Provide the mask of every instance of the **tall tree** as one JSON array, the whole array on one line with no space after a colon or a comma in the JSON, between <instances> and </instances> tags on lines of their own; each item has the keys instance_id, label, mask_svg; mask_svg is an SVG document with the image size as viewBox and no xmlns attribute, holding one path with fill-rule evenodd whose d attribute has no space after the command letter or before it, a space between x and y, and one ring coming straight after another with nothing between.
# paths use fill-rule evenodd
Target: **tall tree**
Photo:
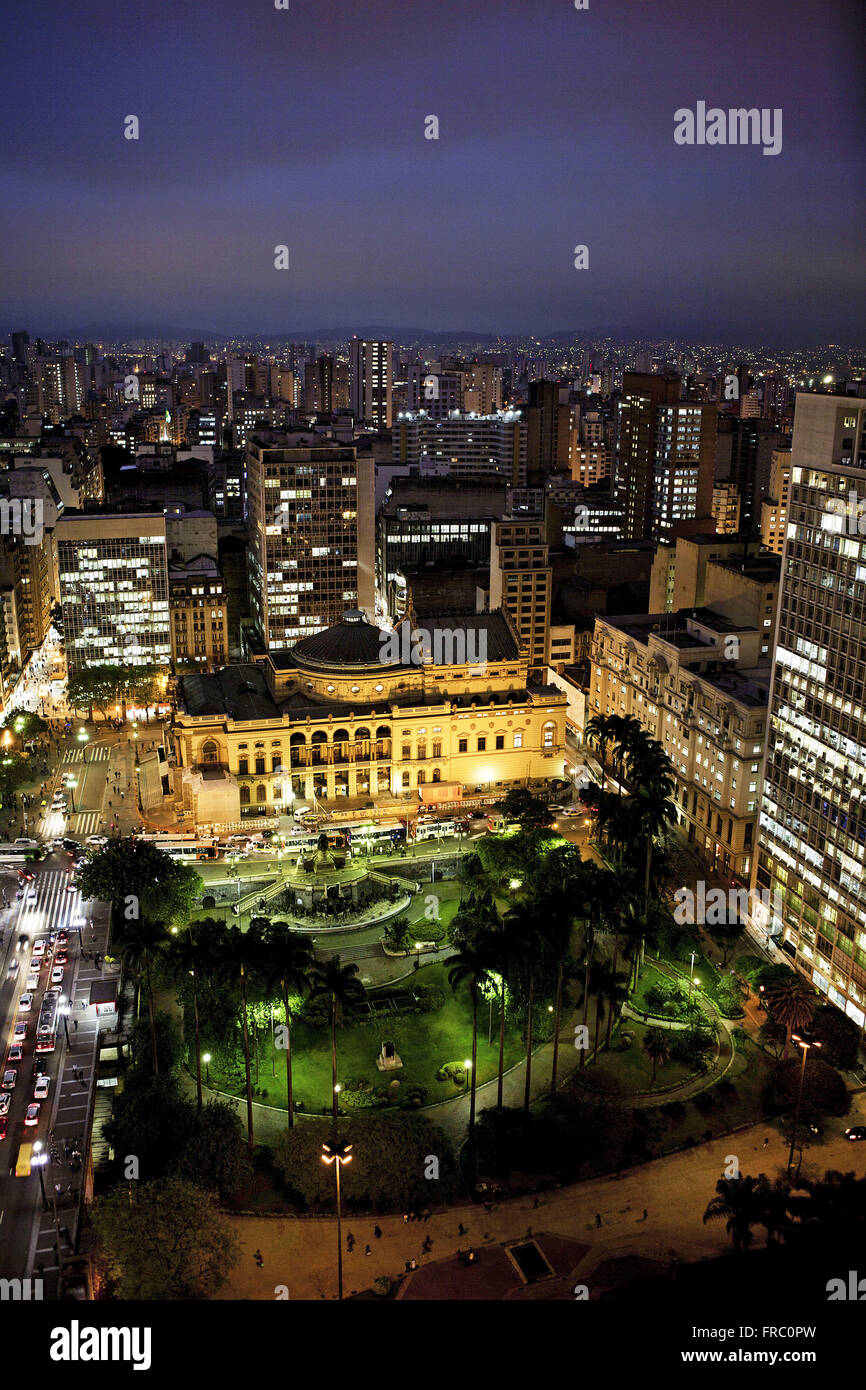
<instances>
[{"instance_id":1,"label":"tall tree","mask_svg":"<svg viewBox=\"0 0 866 1390\"><path fill-rule=\"evenodd\" d=\"M354 962L342 963L338 954L323 961L318 961L313 965L310 976L311 982L310 999L323 998L328 999L331 1035L332 1075L332 1115L335 1129L338 1115L336 1026L338 1015L354 1004L359 1003L364 999L366 992L358 976L358 967Z\"/></svg>"},{"instance_id":2,"label":"tall tree","mask_svg":"<svg viewBox=\"0 0 866 1390\"><path fill-rule=\"evenodd\" d=\"M288 1117L287 1126L290 1130L294 1124L294 1111L291 1030L292 1018L290 1000L293 996L303 996L308 986L308 981L314 958L312 939L291 929L285 922L271 922L266 925L264 936L264 957L266 974L270 984L278 986L284 1012L286 1035L286 1073Z\"/></svg>"},{"instance_id":3,"label":"tall tree","mask_svg":"<svg viewBox=\"0 0 866 1390\"><path fill-rule=\"evenodd\" d=\"M470 1109L468 1135L470 1148L474 1141L477 1077L477 1016L479 991L482 986L492 982L490 946L489 939L485 939L479 946L464 945L449 961L448 980L454 993L464 983L468 984L472 1009L472 1028L470 1090Z\"/></svg>"},{"instance_id":4,"label":"tall tree","mask_svg":"<svg viewBox=\"0 0 866 1390\"><path fill-rule=\"evenodd\" d=\"M159 1063L154 1012L152 966L156 957L166 952L171 939L166 922L144 918L139 918L128 923L125 931L117 945L117 950L125 968L131 969L137 980L137 990L139 996L142 976L146 983L151 1035L153 1068L155 1076L159 1074Z\"/></svg>"},{"instance_id":5,"label":"tall tree","mask_svg":"<svg viewBox=\"0 0 866 1390\"><path fill-rule=\"evenodd\" d=\"M807 1026L813 1019L818 1001L818 997L814 988L801 975L791 972L788 977L775 983L767 992L767 1001L773 1020L785 1027L785 1043L783 1053L783 1062L787 1056L792 1035L796 1031Z\"/></svg>"}]
</instances>

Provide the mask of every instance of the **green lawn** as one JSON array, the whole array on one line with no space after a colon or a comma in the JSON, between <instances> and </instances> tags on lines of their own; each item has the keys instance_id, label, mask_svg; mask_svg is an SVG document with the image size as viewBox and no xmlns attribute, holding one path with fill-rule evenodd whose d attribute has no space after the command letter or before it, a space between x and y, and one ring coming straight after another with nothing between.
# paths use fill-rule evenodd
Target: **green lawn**
<instances>
[{"instance_id":1,"label":"green lawn","mask_svg":"<svg viewBox=\"0 0 866 1390\"><path fill-rule=\"evenodd\" d=\"M337 1027L338 1080L365 1079L372 1088L387 1087L395 1078L401 1085L394 1088L398 1100L408 1084L420 1084L428 1088L427 1104L462 1093L452 1080L437 1082L435 1073L444 1062L462 1062L471 1056L471 1007L468 989L462 986L454 995L448 985L446 965L436 964L421 968L405 985L417 983L441 988L445 994L444 1006L434 1012L394 1016ZM298 1023L292 1030L294 1096L306 1111L317 1113L330 1102L331 1082L330 1029L310 1029ZM258 1082L253 1064L253 1085L267 1091L266 1104L286 1106L285 1051L274 1052L268 1031L259 1038L259 1065ZM492 1017L492 1042L487 1042L488 1004L480 1002L477 1063L479 1082L495 1078L498 1061L498 1021L495 1006ZM404 1068L396 1073L379 1073L375 1061L384 1040L394 1041ZM517 1063L525 1050L517 1028L506 1025L505 1068ZM243 1093L243 1074L227 1078L211 1063L211 1081L216 1086L238 1096ZM353 1104L351 1091L341 1096L341 1105L347 1110ZM238 1066L242 1069L242 1054L238 1050ZM203 1050L209 1050L203 1037Z\"/></svg>"},{"instance_id":2,"label":"green lawn","mask_svg":"<svg viewBox=\"0 0 866 1390\"><path fill-rule=\"evenodd\" d=\"M672 1061L658 1066L655 1085L652 1080L652 1063L642 1044L648 1028L630 1017L621 1026L635 1037L631 1047L624 1051L617 1051L620 1024L614 1028L610 1052L602 1051L596 1062L585 1066L580 1075L581 1084L588 1089L619 1095L632 1094L666 1089L688 1079L693 1073L683 1064Z\"/></svg>"}]
</instances>

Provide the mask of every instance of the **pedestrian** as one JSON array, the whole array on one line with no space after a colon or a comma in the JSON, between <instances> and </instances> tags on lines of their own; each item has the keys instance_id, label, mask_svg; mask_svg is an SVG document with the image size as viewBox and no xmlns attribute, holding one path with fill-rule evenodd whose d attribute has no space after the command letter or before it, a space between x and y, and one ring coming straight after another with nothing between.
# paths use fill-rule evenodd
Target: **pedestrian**
<instances>
[{"instance_id":1,"label":"pedestrian","mask_svg":"<svg viewBox=\"0 0 866 1390\"><path fill-rule=\"evenodd\" d=\"M763 1141L763 1146L762 1146L765 1150L768 1146L770 1141L769 1142L769 1137L765 1137Z\"/></svg>"},{"instance_id":2,"label":"pedestrian","mask_svg":"<svg viewBox=\"0 0 866 1390\"><path fill-rule=\"evenodd\" d=\"M368 1256L372 1254L371 1246L368 1242L365 1246L365 1256Z\"/></svg>"},{"instance_id":3,"label":"pedestrian","mask_svg":"<svg viewBox=\"0 0 866 1390\"><path fill-rule=\"evenodd\" d=\"M600 1213L597 1213L595 1217L595 1227L599 1229L602 1225L602 1218Z\"/></svg>"},{"instance_id":4,"label":"pedestrian","mask_svg":"<svg viewBox=\"0 0 866 1390\"><path fill-rule=\"evenodd\" d=\"M403 1215L403 1219L404 1223L408 1223L409 1219L409 1215L408 1213L404 1213Z\"/></svg>"},{"instance_id":5,"label":"pedestrian","mask_svg":"<svg viewBox=\"0 0 866 1390\"><path fill-rule=\"evenodd\" d=\"M461 1220L458 1227L458 1233L462 1238L467 1232L467 1228L465 1228Z\"/></svg>"},{"instance_id":6,"label":"pedestrian","mask_svg":"<svg viewBox=\"0 0 866 1390\"><path fill-rule=\"evenodd\" d=\"M533 1201L533 1209L538 1209L539 1205L539 1199L536 1194Z\"/></svg>"},{"instance_id":7,"label":"pedestrian","mask_svg":"<svg viewBox=\"0 0 866 1390\"><path fill-rule=\"evenodd\" d=\"M75 1032L77 1032L78 1025L78 1021L77 1020L73 1020L73 1027Z\"/></svg>"},{"instance_id":8,"label":"pedestrian","mask_svg":"<svg viewBox=\"0 0 866 1390\"><path fill-rule=\"evenodd\" d=\"M408 1258L405 1262L404 1267L405 1272L409 1272L412 1266Z\"/></svg>"},{"instance_id":9,"label":"pedestrian","mask_svg":"<svg viewBox=\"0 0 866 1390\"><path fill-rule=\"evenodd\" d=\"M374 1236L377 1240L381 1238L382 1232L380 1227L377 1223L374 1228Z\"/></svg>"},{"instance_id":10,"label":"pedestrian","mask_svg":"<svg viewBox=\"0 0 866 1390\"><path fill-rule=\"evenodd\" d=\"M428 1208L423 1210L422 1216L425 1223L429 1220L431 1214Z\"/></svg>"},{"instance_id":11,"label":"pedestrian","mask_svg":"<svg viewBox=\"0 0 866 1390\"><path fill-rule=\"evenodd\" d=\"M260 1249L257 1249L253 1257L258 1267L261 1268L263 1267L263 1257Z\"/></svg>"},{"instance_id":12,"label":"pedestrian","mask_svg":"<svg viewBox=\"0 0 866 1390\"><path fill-rule=\"evenodd\" d=\"M409 1263L409 1268L411 1272L417 1269L417 1262L414 1257L413 1257Z\"/></svg>"},{"instance_id":13,"label":"pedestrian","mask_svg":"<svg viewBox=\"0 0 866 1390\"><path fill-rule=\"evenodd\" d=\"M422 1249L423 1253L428 1253L432 1247L432 1241L428 1234L424 1239L422 1243Z\"/></svg>"},{"instance_id":14,"label":"pedestrian","mask_svg":"<svg viewBox=\"0 0 866 1390\"><path fill-rule=\"evenodd\" d=\"M346 1244L348 1253L352 1253L354 1247L355 1241L353 1233L349 1231L346 1238Z\"/></svg>"},{"instance_id":15,"label":"pedestrian","mask_svg":"<svg viewBox=\"0 0 866 1390\"><path fill-rule=\"evenodd\" d=\"M644 1221L645 1222L648 1218L648 1213L646 1208L644 1208L643 1211L642 1221Z\"/></svg>"}]
</instances>

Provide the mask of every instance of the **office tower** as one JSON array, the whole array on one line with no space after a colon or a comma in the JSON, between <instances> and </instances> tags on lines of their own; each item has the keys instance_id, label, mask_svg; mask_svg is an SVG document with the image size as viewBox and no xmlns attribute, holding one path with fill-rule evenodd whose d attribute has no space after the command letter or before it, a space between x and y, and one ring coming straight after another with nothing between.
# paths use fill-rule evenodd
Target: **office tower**
<instances>
[{"instance_id":1,"label":"office tower","mask_svg":"<svg viewBox=\"0 0 866 1390\"><path fill-rule=\"evenodd\" d=\"M711 516L716 418L716 405L680 401L681 380L678 376L625 373L618 411L618 432L616 486L624 517L625 539L668 541L704 519L711 530Z\"/></svg>"},{"instance_id":2,"label":"office tower","mask_svg":"<svg viewBox=\"0 0 866 1390\"><path fill-rule=\"evenodd\" d=\"M166 544L166 517L148 514L63 513L56 525L57 562L66 654L71 672L96 664L167 666L171 657Z\"/></svg>"},{"instance_id":3,"label":"office tower","mask_svg":"<svg viewBox=\"0 0 866 1390\"><path fill-rule=\"evenodd\" d=\"M569 468L569 452L571 429L570 412L567 404L560 403L560 389L557 382L546 380L530 381L526 414L527 440L527 467L529 471L556 472L567 472Z\"/></svg>"},{"instance_id":4,"label":"office tower","mask_svg":"<svg viewBox=\"0 0 866 1390\"><path fill-rule=\"evenodd\" d=\"M304 366L304 412L309 415L331 414L334 408L333 401L334 358L329 355L322 355Z\"/></svg>"},{"instance_id":5,"label":"office tower","mask_svg":"<svg viewBox=\"0 0 866 1390\"><path fill-rule=\"evenodd\" d=\"M761 501L768 494L771 454L783 439L781 433L770 420L755 418L737 418L721 414L718 423L718 434L716 446L716 472L718 477L729 479L735 486L741 499L740 528L743 534L760 534Z\"/></svg>"},{"instance_id":6,"label":"office tower","mask_svg":"<svg viewBox=\"0 0 866 1390\"><path fill-rule=\"evenodd\" d=\"M790 481L791 477L791 454L790 447L776 449L772 452L769 485L769 496L761 502L761 534L763 545L780 556L783 552L786 533Z\"/></svg>"},{"instance_id":7,"label":"office tower","mask_svg":"<svg viewBox=\"0 0 866 1390\"><path fill-rule=\"evenodd\" d=\"M223 577L215 560L210 555L200 555L189 560L170 561L168 569L170 619L171 625L172 661L177 669L212 670L226 663L229 655L227 601Z\"/></svg>"},{"instance_id":8,"label":"office tower","mask_svg":"<svg viewBox=\"0 0 866 1390\"><path fill-rule=\"evenodd\" d=\"M357 420L381 430L390 428L392 421L392 365L391 361L392 343L388 341L378 341L353 338L350 344L350 392L351 408Z\"/></svg>"},{"instance_id":9,"label":"office tower","mask_svg":"<svg viewBox=\"0 0 866 1390\"><path fill-rule=\"evenodd\" d=\"M756 623L760 615L762 629L770 629L772 624L763 622L768 617L772 618L775 592L761 600L759 590L767 571L766 564L771 557L761 556L761 542L756 538L746 541L738 537L710 533L699 535L681 536L669 544L658 544L653 561L650 579L649 612L674 612L681 609L702 607L709 602L707 595L713 566L732 566L745 578L754 572L759 589L753 592L754 612L750 615ZM750 588L744 578L745 590Z\"/></svg>"},{"instance_id":10,"label":"office tower","mask_svg":"<svg viewBox=\"0 0 866 1390\"><path fill-rule=\"evenodd\" d=\"M462 368L463 382L463 410L481 415L491 414L502 408L502 368L492 363L465 363Z\"/></svg>"},{"instance_id":11,"label":"office tower","mask_svg":"<svg viewBox=\"0 0 866 1390\"><path fill-rule=\"evenodd\" d=\"M406 467L413 473L458 476L470 474L496 475L516 485L526 482L526 429L519 411L507 411L484 417L476 417L464 414L437 421L425 412L398 412L392 434L392 464Z\"/></svg>"},{"instance_id":12,"label":"office tower","mask_svg":"<svg viewBox=\"0 0 866 1390\"><path fill-rule=\"evenodd\" d=\"M250 536L251 608L255 629L267 648L280 649L291 646L297 639L337 623L347 609L374 609L374 466L372 458L358 459L353 446L301 447L296 436L271 433L253 436L247 451L247 502Z\"/></svg>"},{"instance_id":13,"label":"office tower","mask_svg":"<svg viewBox=\"0 0 866 1390\"><path fill-rule=\"evenodd\" d=\"M595 618L587 715L632 716L663 747L671 761L675 782L674 804L679 825L702 858L714 871L748 885L751 875L757 827L759 772L766 736L770 659L761 616L738 583L737 573L720 564L708 585L705 606L669 614ZM778 583L778 560L773 570Z\"/></svg>"},{"instance_id":14,"label":"office tower","mask_svg":"<svg viewBox=\"0 0 866 1390\"><path fill-rule=\"evenodd\" d=\"M332 412L349 411L351 407L349 363L337 360L334 363L332 381Z\"/></svg>"},{"instance_id":15,"label":"office tower","mask_svg":"<svg viewBox=\"0 0 866 1390\"><path fill-rule=\"evenodd\" d=\"M739 531L740 513L740 499L735 484L729 481L724 481L713 485L711 508L717 534L735 534Z\"/></svg>"},{"instance_id":16,"label":"office tower","mask_svg":"<svg viewBox=\"0 0 866 1390\"><path fill-rule=\"evenodd\" d=\"M413 364L407 370L407 405L409 412L423 412L433 420L445 420L455 412L463 412L464 378L462 371L444 370L441 361L432 361L427 364Z\"/></svg>"},{"instance_id":17,"label":"office tower","mask_svg":"<svg viewBox=\"0 0 866 1390\"><path fill-rule=\"evenodd\" d=\"M295 387L294 374L291 369L275 364L270 367L269 394L272 401L284 403L293 407L295 403Z\"/></svg>"},{"instance_id":18,"label":"office tower","mask_svg":"<svg viewBox=\"0 0 866 1390\"><path fill-rule=\"evenodd\" d=\"M545 521L543 517L527 518L507 517L493 522L490 565L490 610L501 608L507 613L520 640L521 651L527 658L531 669L539 670L547 664L552 592L552 570L550 564Z\"/></svg>"},{"instance_id":19,"label":"office tower","mask_svg":"<svg viewBox=\"0 0 866 1390\"><path fill-rule=\"evenodd\" d=\"M30 334L26 331L16 331L11 334L11 340L12 356L15 361L25 366L29 364L30 341Z\"/></svg>"},{"instance_id":20,"label":"office tower","mask_svg":"<svg viewBox=\"0 0 866 1390\"><path fill-rule=\"evenodd\" d=\"M754 904L752 927L772 933L800 971L862 1029L866 1021L866 703L866 401L856 397L797 394L795 405L789 506L770 710L770 727L761 808L756 888L769 896L768 904Z\"/></svg>"},{"instance_id":21,"label":"office tower","mask_svg":"<svg viewBox=\"0 0 866 1390\"><path fill-rule=\"evenodd\" d=\"M775 422L781 422L789 413L788 405L790 390L787 378L778 373L768 373L761 382L761 416Z\"/></svg>"}]
</instances>

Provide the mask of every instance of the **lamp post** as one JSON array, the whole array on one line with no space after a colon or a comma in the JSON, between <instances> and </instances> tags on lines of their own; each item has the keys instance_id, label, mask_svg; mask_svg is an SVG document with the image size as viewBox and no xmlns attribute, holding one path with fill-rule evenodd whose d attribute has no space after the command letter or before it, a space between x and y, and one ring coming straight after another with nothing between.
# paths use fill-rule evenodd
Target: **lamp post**
<instances>
[{"instance_id":1,"label":"lamp post","mask_svg":"<svg viewBox=\"0 0 866 1390\"><path fill-rule=\"evenodd\" d=\"M799 1123L806 1064L809 1048L814 1047L822 1047L821 1043L796 1034L792 1034L792 1040L802 1049L803 1057L800 1075L795 1115L787 1166L786 1173L786 1179L789 1185L791 1169L793 1165L797 1134Z\"/></svg>"},{"instance_id":2,"label":"lamp post","mask_svg":"<svg viewBox=\"0 0 866 1390\"><path fill-rule=\"evenodd\" d=\"M68 1016L70 1011L68 1004L61 1000L61 1004L60 1013L63 1021L67 1050L71 1051L72 1048L68 1031Z\"/></svg>"},{"instance_id":3,"label":"lamp post","mask_svg":"<svg viewBox=\"0 0 866 1390\"><path fill-rule=\"evenodd\" d=\"M422 945L421 941L416 941L415 945L416 951L416 962L415 966L416 970L420 968L420 957Z\"/></svg>"},{"instance_id":4,"label":"lamp post","mask_svg":"<svg viewBox=\"0 0 866 1390\"><path fill-rule=\"evenodd\" d=\"M471 1060L465 1060L464 1065L466 1076L466 1085L464 1094L468 1094L470 1085L472 1065Z\"/></svg>"},{"instance_id":5,"label":"lamp post","mask_svg":"<svg viewBox=\"0 0 866 1390\"><path fill-rule=\"evenodd\" d=\"M69 790L72 814L76 813L74 794L74 790L77 785L77 781L75 778L67 777L65 781L65 785Z\"/></svg>"},{"instance_id":6,"label":"lamp post","mask_svg":"<svg viewBox=\"0 0 866 1390\"><path fill-rule=\"evenodd\" d=\"M690 1004L691 1000L693 978L695 951L692 951L690 961L689 989L688 990L688 1001Z\"/></svg>"},{"instance_id":7,"label":"lamp post","mask_svg":"<svg viewBox=\"0 0 866 1390\"><path fill-rule=\"evenodd\" d=\"M202 1060L205 1064L206 1070L206 1085L210 1087L209 1068L209 1063L211 1059L211 1053L204 1053L202 1056Z\"/></svg>"},{"instance_id":8,"label":"lamp post","mask_svg":"<svg viewBox=\"0 0 866 1390\"><path fill-rule=\"evenodd\" d=\"M337 1229L338 1291L338 1300L342 1302L343 1294L341 1215L341 1180L340 1171L342 1166L352 1162L351 1152L352 1144L342 1143L336 1140L323 1142L321 1159L327 1165L334 1164L336 1185Z\"/></svg>"}]
</instances>

